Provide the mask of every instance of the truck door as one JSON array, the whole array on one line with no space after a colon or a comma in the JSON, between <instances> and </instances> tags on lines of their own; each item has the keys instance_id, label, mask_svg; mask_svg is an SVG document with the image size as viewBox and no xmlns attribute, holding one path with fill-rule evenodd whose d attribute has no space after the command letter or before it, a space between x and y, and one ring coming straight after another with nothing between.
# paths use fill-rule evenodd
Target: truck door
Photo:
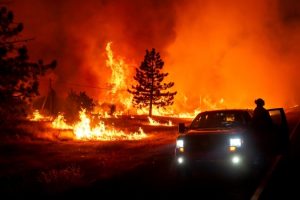
<instances>
[{"instance_id":1,"label":"truck door","mask_svg":"<svg viewBox=\"0 0 300 200\"><path fill-rule=\"evenodd\" d=\"M274 153L279 154L285 153L288 151L289 141L289 131L285 113L283 108L273 108L268 110L273 122L274 128Z\"/></svg>"}]
</instances>

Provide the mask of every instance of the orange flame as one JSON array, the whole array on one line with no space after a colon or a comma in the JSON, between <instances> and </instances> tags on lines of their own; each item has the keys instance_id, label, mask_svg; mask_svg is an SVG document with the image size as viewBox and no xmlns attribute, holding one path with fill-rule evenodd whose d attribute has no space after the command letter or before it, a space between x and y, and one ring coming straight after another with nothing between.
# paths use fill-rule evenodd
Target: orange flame
<instances>
[{"instance_id":1,"label":"orange flame","mask_svg":"<svg viewBox=\"0 0 300 200\"><path fill-rule=\"evenodd\" d=\"M110 80L110 84L112 87L109 98L113 104L118 104L123 105L123 110L124 112L133 110L132 101L133 96L126 91L131 82L132 77L130 77L129 68L128 64L126 64L124 60L118 57L116 60L114 53L111 48L112 42L108 42L106 46L106 50L107 56L106 65L110 68L112 72ZM173 107L162 108L158 108L154 107L151 114L158 116L174 116L182 118L193 118L199 113L199 109L211 109L224 108L225 104L223 98L218 101L216 101L208 95L200 96L199 99L199 104L196 109L192 112L187 113L187 112L182 113L182 110L187 110L188 99L183 93L183 98L177 98L177 104L176 99ZM148 114L149 112L148 108L141 108L136 110L136 114L141 115ZM179 101L184 107L179 108L177 105Z\"/></svg>"},{"instance_id":2,"label":"orange flame","mask_svg":"<svg viewBox=\"0 0 300 200\"><path fill-rule=\"evenodd\" d=\"M140 127L138 132L131 133L127 134L122 131L120 131L113 129L108 129L102 121L95 127L91 128L90 124L90 120L86 115L84 110L80 112L80 119L81 121L75 125L74 126L74 130L75 138L81 140L136 140L145 138L147 136L144 132L141 127Z\"/></svg>"},{"instance_id":3,"label":"orange flame","mask_svg":"<svg viewBox=\"0 0 300 200\"><path fill-rule=\"evenodd\" d=\"M193 113L182 113L178 114L178 117L181 118L192 119L196 117L201 111L196 109Z\"/></svg>"},{"instance_id":4,"label":"orange flame","mask_svg":"<svg viewBox=\"0 0 300 200\"><path fill-rule=\"evenodd\" d=\"M123 132L123 131L112 128L111 129L106 127L103 121L99 121L101 122L95 127L91 127L90 122L91 122L90 118L88 118L85 112L85 110L81 110L79 114L80 118L79 122L71 126L66 123L63 115L61 113L52 123L52 128L59 129L69 129L73 130L74 136L75 139L80 140L102 140L106 141L111 140L139 140L148 137L144 132L142 128L140 127L138 131L139 132L127 133Z\"/></svg>"},{"instance_id":5,"label":"orange flame","mask_svg":"<svg viewBox=\"0 0 300 200\"><path fill-rule=\"evenodd\" d=\"M73 127L69 125L65 122L64 116L61 114L59 114L54 120L52 123L52 127L56 129L73 129Z\"/></svg>"},{"instance_id":6,"label":"orange flame","mask_svg":"<svg viewBox=\"0 0 300 200\"><path fill-rule=\"evenodd\" d=\"M173 124L171 120L168 121L168 123L163 124L154 120L153 118L149 117L148 116L149 124L152 126L173 126Z\"/></svg>"},{"instance_id":7,"label":"orange flame","mask_svg":"<svg viewBox=\"0 0 300 200\"><path fill-rule=\"evenodd\" d=\"M110 80L110 84L112 88L110 92L111 92L111 98L113 103L115 103L122 104L127 110L131 108L132 106L132 96L131 94L127 92L128 84L129 86L129 81L127 80L129 77L129 67L122 58L115 59L111 46L112 42L108 42L106 46L106 51L108 59L107 58L106 64L111 70L112 72Z\"/></svg>"},{"instance_id":8,"label":"orange flame","mask_svg":"<svg viewBox=\"0 0 300 200\"><path fill-rule=\"evenodd\" d=\"M124 87L126 88L125 76L126 78L125 70L124 65L125 65L124 61L121 59L115 60L114 57L111 47L112 42L108 42L106 46L106 50L108 58L107 62L106 60L106 65L111 68L112 72L110 82L112 85L112 93L116 93L119 89L120 90L124 89Z\"/></svg>"},{"instance_id":9,"label":"orange flame","mask_svg":"<svg viewBox=\"0 0 300 200\"><path fill-rule=\"evenodd\" d=\"M150 117L148 117L149 123L149 124L154 126L158 126L161 124Z\"/></svg>"},{"instance_id":10,"label":"orange flame","mask_svg":"<svg viewBox=\"0 0 300 200\"><path fill-rule=\"evenodd\" d=\"M51 117L48 117L47 115L47 117L41 114L40 113L38 110L35 110L32 115L32 117L31 115L28 119L31 121L47 121L51 120Z\"/></svg>"},{"instance_id":11,"label":"orange flame","mask_svg":"<svg viewBox=\"0 0 300 200\"><path fill-rule=\"evenodd\" d=\"M154 107L152 111L152 114L158 116L174 116L174 110L170 108L167 109L159 108ZM149 112L148 108L141 108L137 110L137 114L140 115L148 114Z\"/></svg>"}]
</instances>

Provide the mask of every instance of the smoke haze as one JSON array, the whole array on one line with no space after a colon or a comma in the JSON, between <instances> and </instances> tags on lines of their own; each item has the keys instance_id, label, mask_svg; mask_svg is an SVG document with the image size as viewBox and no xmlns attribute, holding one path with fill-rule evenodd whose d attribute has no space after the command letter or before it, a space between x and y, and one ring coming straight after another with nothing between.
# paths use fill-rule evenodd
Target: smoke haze
<instances>
[{"instance_id":1,"label":"smoke haze","mask_svg":"<svg viewBox=\"0 0 300 200\"><path fill-rule=\"evenodd\" d=\"M112 48L116 55L122 56L127 63L130 71L134 72L134 68L138 66L142 60L146 49L156 48L161 54L165 62L165 71L169 72L168 81L174 81L178 93L175 100L175 106L182 111L200 108L208 104L212 104L227 107L254 107L254 99L260 97L265 99L267 107L278 106L292 106L299 102L300 81L298 81L300 74L298 58L300 51L300 3L296 0L247 0L243 1L235 0L142 0L63 0L26 0L13 2L9 6L15 14L15 20L24 23L25 29L22 36L28 38L35 38L33 42L28 43L29 53L34 60L40 58L46 61L58 59L58 66L55 72L55 88L59 93L63 93L71 88L82 91L84 90L100 99L106 91L90 87L77 88L75 84L105 88L111 72L105 65L106 56L105 51L106 42L112 41ZM42 83L42 93L46 90Z\"/></svg>"}]
</instances>

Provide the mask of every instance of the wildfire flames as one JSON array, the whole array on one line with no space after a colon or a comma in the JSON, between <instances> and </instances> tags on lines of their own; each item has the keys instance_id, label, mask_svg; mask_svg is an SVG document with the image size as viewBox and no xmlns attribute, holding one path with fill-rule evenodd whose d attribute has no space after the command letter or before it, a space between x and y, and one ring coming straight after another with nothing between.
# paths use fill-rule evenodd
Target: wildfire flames
<instances>
[{"instance_id":1,"label":"wildfire flames","mask_svg":"<svg viewBox=\"0 0 300 200\"><path fill-rule=\"evenodd\" d=\"M108 42L106 45L106 51L107 57L106 64L111 70L111 77L109 81L111 88L109 92L109 98L111 98L112 102L113 103L118 104L122 104L128 110L132 105L131 106L132 99L132 95L127 92L127 90L129 82L127 79L129 78L128 66L124 61L124 60L120 58L116 59L111 48L111 46L112 42Z\"/></svg>"},{"instance_id":2,"label":"wildfire flames","mask_svg":"<svg viewBox=\"0 0 300 200\"><path fill-rule=\"evenodd\" d=\"M75 138L81 140L136 140L141 139L147 137L147 136L143 131L141 127L140 127L138 132L131 133L127 134L122 131L118 131L114 129L109 129L105 126L104 122L100 122L96 127L92 128L91 129L90 123L90 119L86 116L85 111L81 111L80 114L80 119L81 121L75 125L74 124L74 129Z\"/></svg>"},{"instance_id":3,"label":"wildfire flames","mask_svg":"<svg viewBox=\"0 0 300 200\"><path fill-rule=\"evenodd\" d=\"M31 121L50 121L51 119L51 117L47 117L41 114L40 113L38 110L35 110L32 115L33 116L29 116L28 119Z\"/></svg>"},{"instance_id":4,"label":"wildfire flames","mask_svg":"<svg viewBox=\"0 0 300 200\"><path fill-rule=\"evenodd\" d=\"M54 120L52 123L52 127L56 129L73 129L73 127L69 125L65 122L64 116L61 114L59 114Z\"/></svg>"},{"instance_id":5,"label":"wildfire flames","mask_svg":"<svg viewBox=\"0 0 300 200\"><path fill-rule=\"evenodd\" d=\"M299 53L299 28L293 27L299 23L299 1L293 0L269 2L260 0L232 1L221 0L217 2L200 0L182 1L101 1L91 0L82 2L64 1L58 3L48 0L42 1L28 0L9 5L15 13L16 21L24 22L25 29L24 36L41 35L36 42L30 44L33 51L29 54L34 58L59 59L59 66L55 73L57 80L52 83L57 94L65 94L68 88L57 87L60 78L72 83L95 86L103 88L110 84L110 103L121 103L127 109L131 109L131 101L130 96L126 91L132 80L134 70L141 62L146 49L155 48L160 52L165 63L164 70L169 73L168 80L175 83L174 90L178 92L170 114L181 116L186 112L193 114L195 109L202 110L209 109L217 104L217 108L237 108L242 107L249 108L254 106L253 100L258 97L265 98L267 107L283 106L288 107L299 102L299 70L297 70ZM98 101L106 101L106 91L86 88L88 94L99 97ZM46 92L48 84L41 85L41 93ZM108 38L115 43L106 43ZM61 23L45 23L45 21L56 22ZM115 47L119 52L112 52ZM127 59L135 64L128 64ZM187 101L181 96L188 96ZM166 113L157 112L160 116ZM103 46L107 53L103 54ZM49 49L45 55L45 48ZM40 17L35 17L37 12ZM141 110L142 114L148 113ZM208 96L209 101L204 100ZM225 103L219 100L223 98Z\"/></svg>"},{"instance_id":6,"label":"wildfire flames","mask_svg":"<svg viewBox=\"0 0 300 200\"><path fill-rule=\"evenodd\" d=\"M186 119L190 118L193 118L197 116L197 113L198 115L201 111L196 109L194 112L195 113L181 113L177 116L180 118L188 118Z\"/></svg>"},{"instance_id":7,"label":"wildfire flames","mask_svg":"<svg viewBox=\"0 0 300 200\"><path fill-rule=\"evenodd\" d=\"M91 126L91 120L86 114L85 110L80 111L79 114L80 121L71 125L67 123L63 114L59 114L52 122L51 118L41 115L37 109L29 120L36 121L47 121L51 120L51 124L52 128L62 130L73 130L74 139L79 140L105 140L103 141L112 140L139 140L147 137L141 126L137 132L126 133L123 131L107 127L103 121L101 121L95 126ZM118 105L122 105L123 110L117 110L110 114L105 111L101 111L96 114L101 118L118 118L124 114L122 113L133 109L131 103L132 95L126 91L130 83L129 79L128 64L125 63L123 59L114 57L114 54L111 48L111 42L108 42L106 46L106 51L107 57L106 64L111 70L111 77L109 83L111 87L108 93L108 97L111 101L112 104ZM160 109L155 107L153 110L153 114L157 116L164 116L184 118L193 118L201 111L197 110L190 113L183 113L175 114L173 108L168 108ZM148 116L148 124L152 126L174 126L171 120L166 123L159 122ZM143 115L149 112L147 108L137 109L137 114ZM203 102L212 107L216 107L208 100L204 99Z\"/></svg>"},{"instance_id":8,"label":"wildfire flames","mask_svg":"<svg viewBox=\"0 0 300 200\"><path fill-rule=\"evenodd\" d=\"M111 89L107 98L110 98L112 103L120 105L125 109L122 111L118 111L118 114L113 114L114 116L121 115L126 111L133 110L132 103L132 95L126 91L132 84L132 79L129 66L124 60L119 57L115 58L114 53L111 47L113 42L108 42L106 45L106 56L107 54L106 66L111 69L111 76L109 82ZM200 108L209 109L214 109L227 107L226 106L224 98L218 100L214 100L208 95L204 95L206 96L201 97L197 108L190 112L182 112L178 111L178 108L174 107L161 108L153 107L152 114L158 116L165 116L185 118L193 118L200 112ZM134 111L139 115L143 115L149 113L148 108L140 108ZM178 101L182 101L185 105L189 100L187 96L183 95L182 99L176 97Z\"/></svg>"},{"instance_id":9,"label":"wildfire flames","mask_svg":"<svg viewBox=\"0 0 300 200\"><path fill-rule=\"evenodd\" d=\"M120 105L124 108L124 112L129 110L133 111L132 102L132 95L126 91L132 83L129 70L129 65L123 59L119 58L115 58L114 53L112 49L112 42L108 42L106 45L106 56L107 54L106 66L111 69L111 76L109 80L109 83L111 87L107 98L110 98L112 103ZM161 108L153 107L152 114L158 116L169 116L174 117L191 118L195 118L195 112L199 112L197 108L194 112L189 113L185 113L175 114L176 113L172 107L165 108ZM139 115L143 115L149 113L148 108L140 108L135 111ZM203 104L209 107L216 107L209 99L203 98ZM114 113L113 116L116 117L123 114L122 110L117 112L119 113ZM99 113L100 115L104 115L106 117L111 117L107 113L103 112L106 114ZM184 98L187 100L187 97Z\"/></svg>"},{"instance_id":10,"label":"wildfire flames","mask_svg":"<svg viewBox=\"0 0 300 200\"><path fill-rule=\"evenodd\" d=\"M124 86L126 86L125 81L126 74L125 73L125 69L124 65L125 65L124 61L122 59L116 60L115 61L114 56L111 47L112 42L108 42L106 46L106 50L108 59L106 62L106 65L111 68L112 72L112 74L110 80L111 85L112 83L112 88L111 92L114 93L115 93L119 90L124 89Z\"/></svg>"},{"instance_id":11,"label":"wildfire flames","mask_svg":"<svg viewBox=\"0 0 300 200\"><path fill-rule=\"evenodd\" d=\"M63 130L72 130L74 135L74 139L79 140L139 140L147 137L141 126L137 132L125 133L124 131L107 127L103 121L101 121L95 126L91 126L91 120L86 114L85 110L80 111L79 115L80 121L71 125L67 123L63 115L64 114L59 114L53 121L49 118L41 115L37 109L33 114L30 120L35 121L52 121L52 128ZM115 57L111 47L112 42L108 42L106 46L106 51L107 57L106 64L111 70L111 76L109 80L110 89L107 95L107 99L110 99L111 104L116 105L120 108L120 104L122 109L116 110L110 114L106 111L99 111L96 115L101 118L117 118L122 117L123 113L133 109L131 103L132 95L126 91L131 82L129 76L128 66L123 59ZM164 116L184 118L194 118L201 110L197 109L193 112L177 113L170 107L162 109L154 107L152 113L157 116ZM152 126L174 126L171 120L166 123L159 122L148 116L148 124ZM202 98L200 104L210 108L218 108L217 104L212 102L209 98ZM148 108L143 108L135 111L139 116L148 113ZM223 98L217 103L220 105L224 103ZM184 101L187 101L188 97L184 96Z\"/></svg>"},{"instance_id":12,"label":"wildfire flames","mask_svg":"<svg viewBox=\"0 0 300 200\"><path fill-rule=\"evenodd\" d=\"M106 127L106 126L103 121L100 121L98 125L94 127L91 127L91 121L86 114L85 110L81 110L79 114L80 120L79 122L73 125L68 125L65 121L64 116L61 114L58 115L56 119L52 122L52 128L57 129L66 130L64 129L69 129L73 130L74 135L74 139L79 140L100 140L104 141L113 140L137 140L142 139L147 137L147 136L144 132L140 126L139 130L136 132L130 133L126 133L122 131L111 128Z\"/></svg>"},{"instance_id":13,"label":"wildfire flames","mask_svg":"<svg viewBox=\"0 0 300 200\"><path fill-rule=\"evenodd\" d=\"M98 125L94 127L91 127L91 121L86 114L85 110L80 111L79 116L81 120L73 125L67 124L63 114L59 114L52 122L52 118L47 116L42 115L38 110L35 110L31 117L28 119L31 121L51 121L51 127L55 129L64 130L72 130L74 135L74 139L79 140L100 140L104 141L123 140L139 140L148 137L140 126L137 132L130 133L126 133L123 131L112 128L108 128L103 121L100 121Z\"/></svg>"},{"instance_id":14,"label":"wildfire flames","mask_svg":"<svg viewBox=\"0 0 300 200\"><path fill-rule=\"evenodd\" d=\"M171 120L167 121L169 122L164 124L161 123L156 121L150 117L148 117L149 123L151 126L173 126L173 124Z\"/></svg>"},{"instance_id":15,"label":"wildfire flames","mask_svg":"<svg viewBox=\"0 0 300 200\"><path fill-rule=\"evenodd\" d=\"M45 118L40 114L38 110L35 110L33 113L32 117L29 119L32 121L40 121Z\"/></svg>"}]
</instances>

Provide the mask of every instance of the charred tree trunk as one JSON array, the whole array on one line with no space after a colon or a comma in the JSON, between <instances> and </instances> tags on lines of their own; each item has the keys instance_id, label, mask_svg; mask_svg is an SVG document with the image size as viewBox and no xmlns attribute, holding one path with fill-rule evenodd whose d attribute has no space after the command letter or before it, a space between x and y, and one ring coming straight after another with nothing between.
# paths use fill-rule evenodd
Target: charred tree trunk
<instances>
[{"instance_id":1,"label":"charred tree trunk","mask_svg":"<svg viewBox=\"0 0 300 200\"><path fill-rule=\"evenodd\" d=\"M149 117L152 117L152 112L153 96L154 80L154 66L155 64L156 63L152 62L151 77L151 84L150 95L149 110Z\"/></svg>"}]
</instances>

